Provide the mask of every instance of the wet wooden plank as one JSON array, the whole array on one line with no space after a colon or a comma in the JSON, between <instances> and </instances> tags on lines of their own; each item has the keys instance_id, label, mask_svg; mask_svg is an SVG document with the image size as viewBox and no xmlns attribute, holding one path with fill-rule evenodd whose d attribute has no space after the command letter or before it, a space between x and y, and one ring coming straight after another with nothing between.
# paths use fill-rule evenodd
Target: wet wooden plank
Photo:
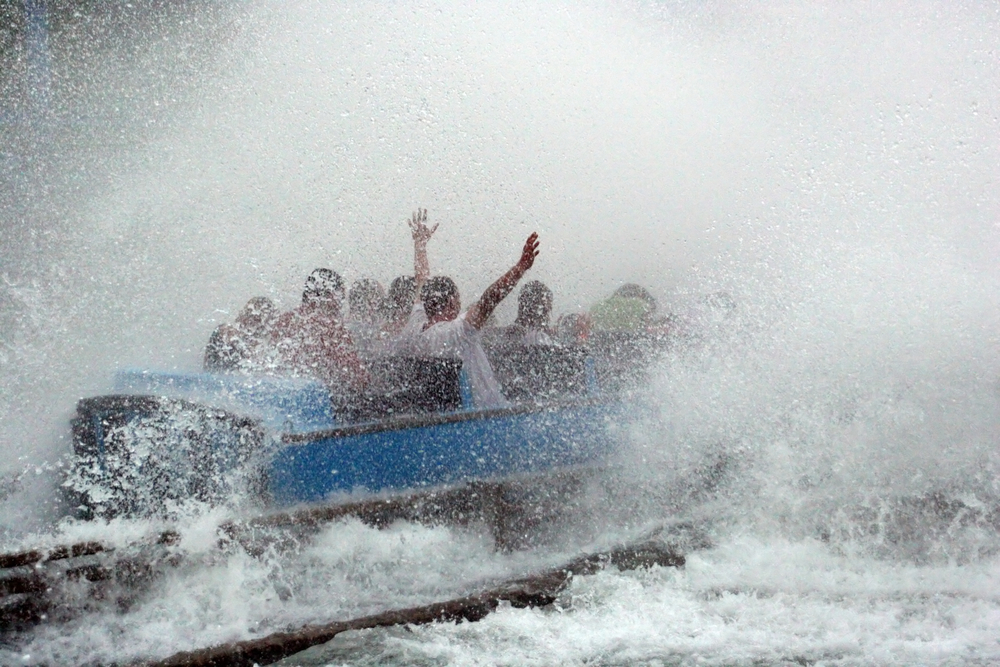
<instances>
[{"instance_id":1,"label":"wet wooden plank","mask_svg":"<svg viewBox=\"0 0 1000 667\"><path fill-rule=\"evenodd\" d=\"M5 569L33 565L39 563L96 554L111 549L100 542L90 541L75 544L56 546L49 549L36 549L12 553L0 554L0 569Z\"/></svg>"},{"instance_id":2,"label":"wet wooden plank","mask_svg":"<svg viewBox=\"0 0 1000 667\"><path fill-rule=\"evenodd\" d=\"M587 554L560 567L530 576L511 580L474 595L407 609L395 610L361 618L320 625L307 625L295 631L275 633L258 639L236 642L194 651L179 653L164 660L132 663L144 667L246 667L268 664L329 641L342 632L398 625L420 625L446 621L478 621L496 609L501 602L508 602L516 608L548 606L574 576L590 575L610 566L626 569L655 566L675 567L684 566L685 556L675 548L658 540L648 540L601 553Z\"/></svg>"},{"instance_id":3,"label":"wet wooden plank","mask_svg":"<svg viewBox=\"0 0 1000 667\"><path fill-rule=\"evenodd\" d=\"M477 482L337 504L301 508L220 524L217 549L241 548L254 558L272 549L296 549L324 527L339 520L354 517L379 529L400 520L435 525L464 525L479 521L491 530L498 548L508 550L529 546L529 536L542 517L552 517L572 504L571 499L588 475L595 474L595 469L576 469L538 475ZM64 604L61 594L65 584L83 581L90 583L89 595L103 599L111 595L122 600L121 607L138 597L151 580L182 561L184 555L170 548L180 540L180 534L167 530L154 538L118 547L89 542L5 555L8 567L0 569L0 632L25 628L50 620L48 611L58 608L63 616L73 615L73 606ZM546 490L542 505L525 491L536 487Z\"/></svg>"}]
</instances>

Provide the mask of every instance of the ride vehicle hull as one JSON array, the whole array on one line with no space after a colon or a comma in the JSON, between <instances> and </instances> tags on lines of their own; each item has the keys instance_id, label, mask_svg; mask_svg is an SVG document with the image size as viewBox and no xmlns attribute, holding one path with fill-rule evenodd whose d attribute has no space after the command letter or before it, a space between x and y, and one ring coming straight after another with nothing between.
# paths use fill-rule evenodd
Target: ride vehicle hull
<instances>
[{"instance_id":1,"label":"ride vehicle hull","mask_svg":"<svg viewBox=\"0 0 1000 667\"><path fill-rule=\"evenodd\" d=\"M276 506L322 501L334 494L356 491L389 492L555 470L568 467L602 464L614 450L617 440L614 430L620 407L594 401L544 406L527 406L500 410L468 411L396 419L388 422L355 425L320 433L285 436L270 464L268 487Z\"/></svg>"},{"instance_id":2,"label":"ride vehicle hull","mask_svg":"<svg viewBox=\"0 0 1000 667\"><path fill-rule=\"evenodd\" d=\"M404 413L340 424L322 385L303 379L125 371L118 375L115 395L81 400L74 426L75 465L66 484L83 516L164 515L179 504L192 499L220 504L235 496L251 497L258 506L278 509L301 504L356 502L359 498L521 476L603 465L619 446L623 406L604 397L580 395L572 399L489 410L474 409L455 366L453 385L443 403L446 410L407 414L417 403L409 392Z\"/></svg>"}]
</instances>

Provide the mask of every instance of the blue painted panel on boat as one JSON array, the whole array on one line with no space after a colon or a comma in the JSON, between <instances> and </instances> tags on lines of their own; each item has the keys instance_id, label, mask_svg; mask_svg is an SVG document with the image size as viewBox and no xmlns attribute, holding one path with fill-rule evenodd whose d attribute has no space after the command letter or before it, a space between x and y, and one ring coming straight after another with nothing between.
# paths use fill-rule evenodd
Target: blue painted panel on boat
<instances>
[{"instance_id":1,"label":"blue painted panel on boat","mask_svg":"<svg viewBox=\"0 0 1000 667\"><path fill-rule=\"evenodd\" d=\"M115 390L123 393L152 395L183 399L259 418L269 428L282 432L301 433L330 429L336 425L328 391L323 384L315 380L298 378L197 373L162 372L141 370L124 370L116 374Z\"/></svg>"},{"instance_id":2,"label":"blue painted panel on boat","mask_svg":"<svg viewBox=\"0 0 1000 667\"><path fill-rule=\"evenodd\" d=\"M606 458L617 442L613 430L614 416L621 408L608 405L579 405L527 412L510 411L457 414L455 420L395 430L382 430L319 438L307 442L287 444L274 457L269 475L271 496L277 505L319 501L333 493L366 490L371 492L392 491L523 473L538 472L566 466L598 463Z\"/></svg>"}]
</instances>

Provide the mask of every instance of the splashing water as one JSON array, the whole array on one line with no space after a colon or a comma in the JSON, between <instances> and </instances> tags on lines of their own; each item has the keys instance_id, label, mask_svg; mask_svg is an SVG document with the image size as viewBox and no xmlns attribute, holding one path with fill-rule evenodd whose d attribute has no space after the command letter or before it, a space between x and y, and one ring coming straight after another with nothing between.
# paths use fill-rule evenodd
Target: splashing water
<instances>
[{"instance_id":1,"label":"splashing water","mask_svg":"<svg viewBox=\"0 0 1000 667\"><path fill-rule=\"evenodd\" d=\"M1000 12L978 3L911 2L888 8L853 2L825 8L791 1L736 8L722 3L514 3L484 8L439 1L389 5L261 2L228 6L193 1L162 7L52 11L50 109L33 116L15 30L0 42L6 67L0 212L10 221L0 233L0 432L3 541L11 547L83 537L123 542L158 529L149 521L51 525L63 510L52 492L68 442L67 419L77 397L105 393L118 366L195 369L209 332L257 293L289 306L315 265L384 281L409 270L405 215L421 204L443 225L430 250L434 270L455 276L469 300L511 263L526 232L539 230L543 250L533 274L555 288L557 311L580 311L625 280L644 283L689 324L692 337L665 357L640 401L649 406L603 488L616 500L588 541L604 543L677 516L711 527L717 547L690 555L685 569L603 574L576 580L551 610L503 609L479 623L356 633L301 658L304 664L964 664L990 664L1000 658L998 422L1000 251ZM256 558L211 547L221 515L208 512L181 522L186 561L123 611L103 605L4 644L1 663L44 664L122 661L458 595L491 578L537 569L567 556L554 550L500 555L476 533L398 525L384 531L338 523L305 548ZM701 295L730 294L735 310L712 310Z\"/></svg>"}]
</instances>

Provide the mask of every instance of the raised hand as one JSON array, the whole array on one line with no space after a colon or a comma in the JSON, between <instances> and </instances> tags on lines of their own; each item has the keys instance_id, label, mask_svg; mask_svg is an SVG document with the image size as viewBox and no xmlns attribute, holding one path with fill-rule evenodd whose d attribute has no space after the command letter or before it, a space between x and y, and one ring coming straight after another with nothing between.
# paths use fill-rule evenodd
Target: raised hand
<instances>
[{"instance_id":1,"label":"raised hand","mask_svg":"<svg viewBox=\"0 0 1000 667\"><path fill-rule=\"evenodd\" d=\"M427 209L418 209L412 215L408 222L414 243L414 274L417 285L417 292L419 296L420 288L430 275L430 268L427 253L427 243L437 229L437 224L432 228L428 228L426 224L427 216Z\"/></svg>"},{"instance_id":2,"label":"raised hand","mask_svg":"<svg viewBox=\"0 0 1000 667\"><path fill-rule=\"evenodd\" d=\"M476 329L481 329L499 303L511 292L527 270L531 268L538 254L538 233L532 233L525 242L519 262L486 289L480 299L472 305L466 315L466 321Z\"/></svg>"},{"instance_id":3,"label":"raised hand","mask_svg":"<svg viewBox=\"0 0 1000 667\"><path fill-rule=\"evenodd\" d=\"M532 267L535 259L538 254L538 249L539 245L537 233L532 233L526 241L523 248L521 257L517 265L522 271L526 271Z\"/></svg>"},{"instance_id":4,"label":"raised hand","mask_svg":"<svg viewBox=\"0 0 1000 667\"><path fill-rule=\"evenodd\" d=\"M433 228L428 228L426 224L427 218L427 209L418 209L412 215L408 223L411 230L412 238L415 243L426 243L432 236L440 224L435 224Z\"/></svg>"}]
</instances>

